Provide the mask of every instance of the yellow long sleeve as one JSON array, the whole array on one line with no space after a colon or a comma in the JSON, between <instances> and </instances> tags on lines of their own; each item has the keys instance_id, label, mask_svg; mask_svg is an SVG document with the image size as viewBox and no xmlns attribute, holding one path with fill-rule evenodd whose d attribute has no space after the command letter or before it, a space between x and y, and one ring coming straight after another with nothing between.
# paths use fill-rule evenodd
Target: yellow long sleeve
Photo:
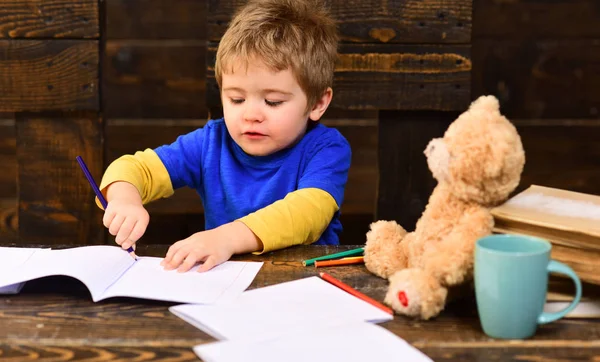
<instances>
[{"instance_id":1,"label":"yellow long sleeve","mask_svg":"<svg viewBox=\"0 0 600 362\"><path fill-rule=\"evenodd\" d=\"M246 216L240 219L262 242L263 250L256 253L261 253L301 244L310 244L318 240L331 221L334 214L339 208L334 198L328 192L315 188L307 188L298 190L288 194L285 198Z\"/></svg>"},{"instance_id":2,"label":"yellow long sleeve","mask_svg":"<svg viewBox=\"0 0 600 362\"><path fill-rule=\"evenodd\" d=\"M148 203L157 199L171 196L174 192L168 171L154 150L150 149L136 152L134 155L124 155L112 162L107 169L104 174L99 188L104 195L107 187L112 183L119 181L129 182L137 188L144 204ZM102 206L96 197L96 203L101 209Z\"/></svg>"}]
</instances>

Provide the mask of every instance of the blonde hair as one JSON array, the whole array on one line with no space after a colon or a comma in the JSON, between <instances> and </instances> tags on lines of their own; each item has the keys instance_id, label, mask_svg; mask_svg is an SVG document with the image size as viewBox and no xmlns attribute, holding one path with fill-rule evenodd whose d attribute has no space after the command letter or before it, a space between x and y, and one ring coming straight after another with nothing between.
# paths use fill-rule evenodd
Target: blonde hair
<instances>
[{"instance_id":1,"label":"blonde hair","mask_svg":"<svg viewBox=\"0 0 600 362\"><path fill-rule=\"evenodd\" d=\"M251 60L259 60L273 70L280 71L290 68L300 86L308 98L307 110L310 110L327 89L332 86L334 69L337 56L338 37L336 24L320 0L251 0L236 13L220 42L216 55L215 74L217 82L221 87L223 72L231 71L234 63L240 60L246 67Z\"/></svg>"}]
</instances>

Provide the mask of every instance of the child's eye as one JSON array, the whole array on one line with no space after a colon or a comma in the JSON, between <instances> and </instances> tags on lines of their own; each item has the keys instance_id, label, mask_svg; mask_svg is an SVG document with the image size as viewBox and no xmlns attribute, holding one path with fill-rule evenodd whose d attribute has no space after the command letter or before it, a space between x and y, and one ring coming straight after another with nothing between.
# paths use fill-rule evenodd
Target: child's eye
<instances>
[{"instance_id":1,"label":"child's eye","mask_svg":"<svg viewBox=\"0 0 600 362\"><path fill-rule=\"evenodd\" d=\"M269 106L271 107L275 107L283 103L283 101L270 101L265 99L265 103Z\"/></svg>"},{"instance_id":2,"label":"child's eye","mask_svg":"<svg viewBox=\"0 0 600 362\"><path fill-rule=\"evenodd\" d=\"M240 104L244 102L244 99L238 98L230 98L231 103L236 104Z\"/></svg>"}]
</instances>

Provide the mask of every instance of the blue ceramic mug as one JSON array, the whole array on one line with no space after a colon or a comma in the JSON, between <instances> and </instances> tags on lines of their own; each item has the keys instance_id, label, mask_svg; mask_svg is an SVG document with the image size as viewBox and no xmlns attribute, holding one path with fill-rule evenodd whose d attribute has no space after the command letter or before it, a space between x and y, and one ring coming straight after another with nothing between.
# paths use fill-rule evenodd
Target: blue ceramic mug
<instances>
[{"instance_id":1,"label":"blue ceramic mug","mask_svg":"<svg viewBox=\"0 0 600 362\"><path fill-rule=\"evenodd\" d=\"M481 325L487 335L495 338L516 339L528 338L535 334L538 325L547 323L560 319L576 307L581 297L581 282L573 270L565 264L550 259L551 244L543 239L528 236L508 235L492 235L481 238L476 242L474 272L477 307ZM553 313L543 312L547 293L549 272L554 272L566 275L574 281L576 288L576 294L570 305L562 311Z\"/></svg>"}]
</instances>

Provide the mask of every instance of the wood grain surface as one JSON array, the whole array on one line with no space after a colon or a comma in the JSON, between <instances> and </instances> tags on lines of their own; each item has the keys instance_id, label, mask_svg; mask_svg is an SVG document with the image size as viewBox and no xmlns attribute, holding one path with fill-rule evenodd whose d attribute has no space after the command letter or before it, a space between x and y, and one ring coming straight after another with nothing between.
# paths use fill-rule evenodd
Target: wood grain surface
<instances>
[{"instance_id":1,"label":"wood grain surface","mask_svg":"<svg viewBox=\"0 0 600 362\"><path fill-rule=\"evenodd\" d=\"M21 361L75 361L92 360L113 361L126 360L147 361L193 361L198 359L190 349L195 345L215 340L167 311L172 304L127 298L114 298L96 303L92 302L88 292L79 281L63 277L48 277L27 283L20 295L0 297L0 360ZM526 340L498 340L485 336L480 327L473 295L471 294L450 304L438 317L428 321L420 321L400 316L382 325L424 352L436 361L594 361L600 351L600 324L597 320L565 319L541 326L533 338ZM264 261L264 265L249 289L317 275L315 267L302 267L301 261L308 258L357 247L353 246L332 247L322 246L295 247L261 256L237 256L236 260ZM327 267L327 272L369 296L381 300L386 292L387 282L367 272L364 266ZM138 255L164 256L167 245L139 246Z\"/></svg>"}]
</instances>

